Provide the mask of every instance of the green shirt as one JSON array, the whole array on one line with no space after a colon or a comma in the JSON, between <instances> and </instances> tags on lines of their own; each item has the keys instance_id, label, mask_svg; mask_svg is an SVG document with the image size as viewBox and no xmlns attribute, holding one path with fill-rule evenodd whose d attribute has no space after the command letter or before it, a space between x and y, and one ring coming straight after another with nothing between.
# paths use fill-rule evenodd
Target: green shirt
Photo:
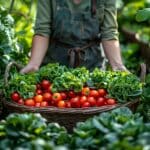
<instances>
[{"instance_id":1,"label":"green shirt","mask_svg":"<svg viewBox=\"0 0 150 150\"><path fill-rule=\"evenodd\" d=\"M100 26L100 31L102 40L107 40L118 39L118 32L117 17L116 0L98 0L99 2L97 8L97 16L99 20ZM56 9L56 5L55 0L38 0L37 10L37 14L36 19L35 26L34 28L35 34L49 37L51 33L51 26L52 18L52 14L54 14ZM72 11L77 11L84 10L87 5L90 5L90 0L82 0L80 4L75 4L74 5L73 0L66 0L68 4L69 9Z\"/></svg>"}]
</instances>

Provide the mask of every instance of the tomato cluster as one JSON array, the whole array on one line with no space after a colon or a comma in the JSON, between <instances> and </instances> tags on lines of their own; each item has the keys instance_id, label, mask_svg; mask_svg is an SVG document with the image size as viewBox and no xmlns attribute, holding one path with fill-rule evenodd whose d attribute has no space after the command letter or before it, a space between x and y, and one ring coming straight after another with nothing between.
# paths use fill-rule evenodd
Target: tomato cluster
<instances>
[{"instance_id":1,"label":"tomato cluster","mask_svg":"<svg viewBox=\"0 0 150 150\"><path fill-rule=\"evenodd\" d=\"M95 89L91 89L88 87L83 87L81 92L76 93L73 91L59 92L53 93L51 90L51 86L52 84L47 80L43 80L42 82L36 85L36 89L35 96L31 98L25 99L21 98L21 95L17 92L12 93L11 95L11 99L19 104L25 105L27 106L40 107L53 106L61 108L81 108L94 107L98 107L106 105L114 105L117 103L115 99L111 98L108 98L107 93L108 92L104 89L100 89L96 90Z\"/></svg>"}]
</instances>

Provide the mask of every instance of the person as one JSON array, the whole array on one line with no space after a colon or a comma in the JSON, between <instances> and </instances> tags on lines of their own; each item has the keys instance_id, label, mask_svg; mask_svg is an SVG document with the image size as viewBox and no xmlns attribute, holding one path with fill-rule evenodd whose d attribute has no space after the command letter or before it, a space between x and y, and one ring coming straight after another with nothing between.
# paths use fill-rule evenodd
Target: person
<instances>
[{"instance_id":1,"label":"person","mask_svg":"<svg viewBox=\"0 0 150 150\"><path fill-rule=\"evenodd\" d=\"M84 66L90 69L97 67L101 68L104 61L104 57L102 56L102 52L100 47L100 43L101 43L106 57L111 66L113 70L126 70L126 68L123 64L120 50L120 46L118 38L117 12L116 5L116 0L78 0L38 0L36 21L35 22L34 34L32 43L31 56L29 62L21 71L21 73L26 73L38 70L41 64L46 64L52 62L58 62L69 67L73 67Z\"/></svg>"}]
</instances>

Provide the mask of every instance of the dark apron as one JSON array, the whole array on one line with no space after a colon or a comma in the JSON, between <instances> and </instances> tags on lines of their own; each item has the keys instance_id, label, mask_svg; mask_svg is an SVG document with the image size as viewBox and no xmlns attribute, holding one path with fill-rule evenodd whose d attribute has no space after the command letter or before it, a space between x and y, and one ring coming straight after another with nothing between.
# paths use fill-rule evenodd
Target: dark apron
<instances>
[{"instance_id":1,"label":"dark apron","mask_svg":"<svg viewBox=\"0 0 150 150\"><path fill-rule=\"evenodd\" d=\"M96 16L96 0L91 0L91 5L86 8L85 10L81 11L71 11L67 5L66 0L56 0L56 11L53 15L52 33L51 38L49 49L45 59L45 63L54 62L58 62L63 65L70 67L86 66L89 70L95 67L101 67L104 60L105 59L101 56L100 43L100 39L99 34L100 24L98 19Z\"/></svg>"}]
</instances>

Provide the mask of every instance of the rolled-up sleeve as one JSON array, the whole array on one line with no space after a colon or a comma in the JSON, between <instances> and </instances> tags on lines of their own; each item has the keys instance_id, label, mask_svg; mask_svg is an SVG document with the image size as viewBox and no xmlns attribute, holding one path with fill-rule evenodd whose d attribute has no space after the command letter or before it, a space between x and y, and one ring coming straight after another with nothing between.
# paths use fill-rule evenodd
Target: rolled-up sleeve
<instances>
[{"instance_id":1,"label":"rolled-up sleeve","mask_svg":"<svg viewBox=\"0 0 150 150\"><path fill-rule=\"evenodd\" d=\"M34 34L36 35L40 35L44 36L49 37L51 32L51 5L50 0L37 0L37 11L35 23L34 30Z\"/></svg>"},{"instance_id":2,"label":"rolled-up sleeve","mask_svg":"<svg viewBox=\"0 0 150 150\"><path fill-rule=\"evenodd\" d=\"M118 28L117 19L117 15L116 0L107 0L106 2L105 0L104 11L104 17L101 28L101 34L102 40L118 40Z\"/></svg>"}]
</instances>

